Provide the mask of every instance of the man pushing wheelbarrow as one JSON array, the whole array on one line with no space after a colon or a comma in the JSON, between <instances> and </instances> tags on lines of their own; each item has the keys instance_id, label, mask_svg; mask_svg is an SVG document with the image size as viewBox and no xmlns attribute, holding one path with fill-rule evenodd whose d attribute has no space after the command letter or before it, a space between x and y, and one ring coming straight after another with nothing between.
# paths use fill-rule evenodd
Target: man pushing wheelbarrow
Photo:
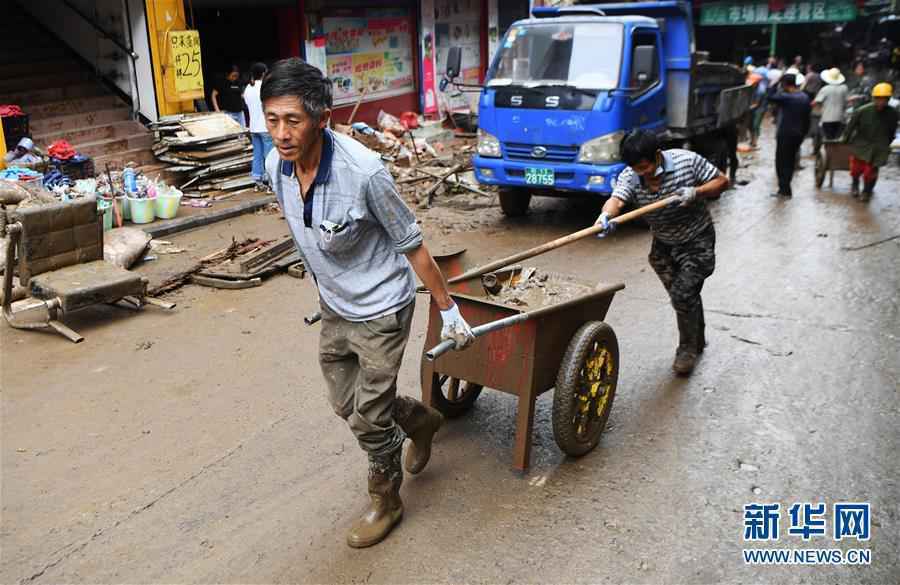
<instances>
[{"instance_id":1,"label":"man pushing wheelbarrow","mask_svg":"<svg viewBox=\"0 0 900 585\"><path fill-rule=\"evenodd\" d=\"M661 150L655 134L637 129L622 140L621 153L628 166L618 177L615 188L597 221L604 229L602 236L612 233L616 224L610 220L620 214L626 204L641 206L652 204L672 194L677 195L677 201L670 207L646 215L653 237L649 258L649 262L667 290L677 317L679 340L672 368L678 375L690 375L698 357L705 347L705 328L701 292L705 279L713 273L715 266L715 231L712 218L703 200L716 197L728 187L729 181L714 165L696 153L679 149Z\"/></svg>"},{"instance_id":2,"label":"man pushing wheelbarrow","mask_svg":"<svg viewBox=\"0 0 900 585\"><path fill-rule=\"evenodd\" d=\"M854 112L848 125L845 136L851 150L850 165L850 172L852 180L851 194L863 201L870 199L877 181L879 168L887 163L890 153L890 147L898 127L898 112L888 104L893 94L893 87L887 83L879 83L872 90L872 102L864 105ZM861 177L864 181L863 192L859 191Z\"/></svg>"}]
</instances>

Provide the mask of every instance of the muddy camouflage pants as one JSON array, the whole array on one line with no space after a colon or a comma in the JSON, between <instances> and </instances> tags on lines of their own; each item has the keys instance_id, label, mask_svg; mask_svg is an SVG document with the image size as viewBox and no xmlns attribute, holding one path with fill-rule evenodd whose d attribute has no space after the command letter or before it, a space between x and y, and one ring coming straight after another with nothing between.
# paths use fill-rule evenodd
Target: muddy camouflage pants
<instances>
[{"instance_id":1,"label":"muddy camouflage pants","mask_svg":"<svg viewBox=\"0 0 900 585\"><path fill-rule=\"evenodd\" d=\"M319 352L320 365L327 385L329 401L336 414L347 421L361 448L374 458L391 457L402 445L406 436L394 419L397 377L410 331L414 308L413 302L396 313L365 322L346 321L323 304L321 308L322 315Z\"/></svg>"},{"instance_id":2,"label":"muddy camouflage pants","mask_svg":"<svg viewBox=\"0 0 900 585\"><path fill-rule=\"evenodd\" d=\"M689 313L700 305L700 295L705 279L713 273L715 268L715 228L711 226L688 242L676 245L665 244L654 237L648 259L650 264L657 274L669 294L672 305L677 313Z\"/></svg>"}]
</instances>

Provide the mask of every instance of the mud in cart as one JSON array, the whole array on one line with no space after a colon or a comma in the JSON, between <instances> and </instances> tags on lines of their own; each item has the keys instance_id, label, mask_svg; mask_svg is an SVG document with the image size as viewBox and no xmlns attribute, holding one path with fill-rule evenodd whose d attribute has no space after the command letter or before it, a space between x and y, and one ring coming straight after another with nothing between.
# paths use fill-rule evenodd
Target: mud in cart
<instances>
[{"instance_id":1,"label":"mud in cart","mask_svg":"<svg viewBox=\"0 0 900 585\"><path fill-rule=\"evenodd\" d=\"M555 387L552 411L553 434L560 449L571 457L584 455L596 447L609 416L615 394L619 368L619 350L615 332L604 320L615 293L624 288L624 284L599 285L589 292L556 304L525 310L495 301L485 287L484 277L479 275L450 284L451 294L466 319L479 335L473 346L463 351L446 351L446 344L434 355L432 351L440 346L441 315L434 299L430 301L428 328L421 366L422 396L424 402L438 409L448 418L458 417L470 409L485 387L518 396L518 407L513 464L515 469L524 471L529 465L536 398L543 393ZM489 278L507 282L517 274L510 270L484 275Z\"/></svg>"}]
</instances>

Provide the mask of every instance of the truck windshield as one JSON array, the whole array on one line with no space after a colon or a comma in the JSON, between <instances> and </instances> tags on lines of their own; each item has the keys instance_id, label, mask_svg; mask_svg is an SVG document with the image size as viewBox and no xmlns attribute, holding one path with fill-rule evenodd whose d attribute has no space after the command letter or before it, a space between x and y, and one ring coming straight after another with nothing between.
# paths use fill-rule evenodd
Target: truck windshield
<instances>
[{"instance_id":1,"label":"truck windshield","mask_svg":"<svg viewBox=\"0 0 900 585\"><path fill-rule=\"evenodd\" d=\"M566 85L586 89L611 89L618 86L623 37L623 25L616 23L596 23L570 23L522 25L511 28L504 39L493 74L488 82L489 87L516 85L531 87L545 85Z\"/></svg>"}]
</instances>

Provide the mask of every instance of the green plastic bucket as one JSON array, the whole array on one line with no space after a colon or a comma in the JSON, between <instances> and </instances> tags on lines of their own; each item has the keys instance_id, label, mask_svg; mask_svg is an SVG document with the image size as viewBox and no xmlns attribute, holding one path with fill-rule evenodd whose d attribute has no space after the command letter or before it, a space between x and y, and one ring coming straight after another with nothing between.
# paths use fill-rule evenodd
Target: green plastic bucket
<instances>
[{"instance_id":1,"label":"green plastic bucket","mask_svg":"<svg viewBox=\"0 0 900 585\"><path fill-rule=\"evenodd\" d=\"M103 199L98 199L97 202L98 213L102 214L102 218L103 230L106 231L112 229L113 223L113 215L112 204L110 201Z\"/></svg>"},{"instance_id":2,"label":"green plastic bucket","mask_svg":"<svg viewBox=\"0 0 900 585\"><path fill-rule=\"evenodd\" d=\"M155 199L156 205L155 207L156 217L160 219L171 219L176 216L180 203L182 193L176 189L171 189L167 194L159 193Z\"/></svg>"},{"instance_id":3,"label":"green plastic bucket","mask_svg":"<svg viewBox=\"0 0 900 585\"><path fill-rule=\"evenodd\" d=\"M128 197L128 201L132 222L136 224L143 224L155 221L155 200L146 198L142 199Z\"/></svg>"}]
</instances>

